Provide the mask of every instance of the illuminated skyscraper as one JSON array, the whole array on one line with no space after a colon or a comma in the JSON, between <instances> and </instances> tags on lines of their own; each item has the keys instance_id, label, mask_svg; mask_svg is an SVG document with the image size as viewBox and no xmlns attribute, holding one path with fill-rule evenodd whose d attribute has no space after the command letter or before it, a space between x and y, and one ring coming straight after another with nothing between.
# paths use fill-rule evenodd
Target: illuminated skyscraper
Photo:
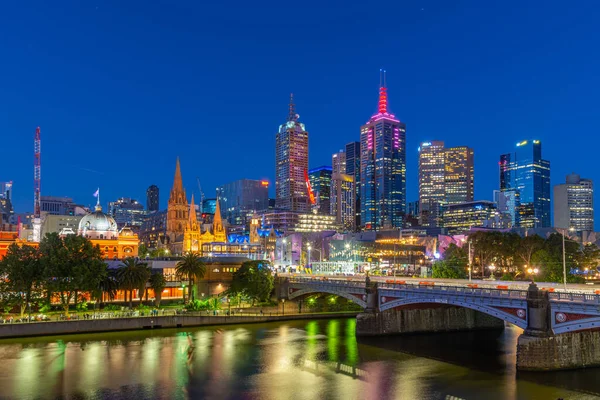
<instances>
[{"instance_id":1,"label":"illuminated skyscraper","mask_svg":"<svg viewBox=\"0 0 600 400\"><path fill-rule=\"evenodd\" d=\"M379 94L379 109L361 129L360 144L361 157L360 170L361 202L361 224L365 230L378 230L385 227L401 227L406 204L406 146L406 126L388 111L387 89L385 79L385 71L382 71Z\"/></svg>"},{"instance_id":2,"label":"illuminated skyscraper","mask_svg":"<svg viewBox=\"0 0 600 400\"><path fill-rule=\"evenodd\" d=\"M346 156L346 169L345 173L353 177L355 194L354 207L356 215L354 225L355 229L361 226L361 205L360 164L360 142L351 142L346 145L345 158Z\"/></svg>"},{"instance_id":3,"label":"illuminated skyscraper","mask_svg":"<svg viewBox=\"0 0 600 400\"><path fill-rule=\"evenodd\" d=\"M542 146L539 140L526 140L517 144L515 152L501 155L500 160L500 187L501 191L515 190L519 200L519 205L517 209L519 216L514 219L519 221L520 226L525 228L544 227L550 227L550 162L542 159Z\"/></svg>"},{"instance_id":4,"label":"illuminated skyscraper","mask_svg":"<svg viewBox=\"0 0 600 400\"><path fill-rule=\"evenodd\" d=\"M306 179L308 167L308 134L303 123L298 122L299 116L295 111L295 106L293 102L293 95L290 96L289 113L288 118L285 124L280 125L279 130L276 136L276 179L275 183L276 199L276 208L287 210L304 212L308 211L308 196Z\"/></svg>"},{"instance_id":5,"label":"illuminated skyscraper","mask_svg":"<svg viewBox=\"0 0 600 400\"><path fill-rule=\"evenodd\" d=\"M316 208L320 214L330 215L330 209L331 185L332 171L332 167L326 166L320 166L322 167L315 168L309 171L309 178L312 189L316 199Z\"/></svg>"},{"instance_id":6,"label":"illuminated skyscraper","mask_svg":"<svg viewBox=\"0 0 600 400\"><path fill-rule=\"evenodd\" d=\"M355 199L354 180L352 176L345 174L333 174L331 182L331 198L330 202L331 208L331 215L336 216L336 223L345 231L354 231L356 227L355 224L355 215L356 215L354 203Z\"/></svg>"},{"instance_id":7,"label":"illuminated skyscraper","mask_svg":"<svg viewBox=\"0 0 600 400\"><path fill-rule=\"evenodd\" d=\"M256 212L267 210L269 201L268 192L269 182L265 180L241 179L236 181L217 187L217 194L221 208L223 217L230 225L246 225Z\"/></svg>"},{"instance_id":8,"label":"illuminated skyscraper","mask_svg":"<svg viewBox=\"0 0 600 400\"><path fill-rule=\"evenodd\" d=\"M332 174L335 174L346 173L346 154L342 149L338 152L333 154L332 157Z\"/></svg>"},{"instance_id":9,"label":"illuminated skyscraper","mask_svg":"<svg viewBox=\"0 0 600 400\"><path fill-rule=\"evenodd\" d=\"M577 231L594 231L594 225L593 182L588 179L581 179L579 175L575 174L571 174L566 177L566 183L554 186L554 227L565 229L573 229Z\"/></svg>"},{"instance_id":10,"label":"illuminated skyscraper","mask_svg":"<svg viewBox=\"0 0 600 400\"><path fill-rule=\"evenodd\" d=\"M424 226L436 227L442 225L441 207L448 205L459 204L473 201L474 195L474 174L473 149L465 146L445 148L442 141L423 142L419 149L419 180L420 224Z\"/></svg>"}]
</instances>

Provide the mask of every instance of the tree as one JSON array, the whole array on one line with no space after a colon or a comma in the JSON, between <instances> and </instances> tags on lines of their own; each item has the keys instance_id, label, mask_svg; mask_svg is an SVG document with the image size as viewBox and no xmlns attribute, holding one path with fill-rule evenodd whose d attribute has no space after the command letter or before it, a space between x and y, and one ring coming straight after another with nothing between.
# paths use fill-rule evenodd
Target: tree
<instances>
[{"instance_id":1,"label":"tree","mask_svg":"<svg viewBox=\"0 0 600 400\"><path fill-rule=\"evenodd\" d=\"M138 253L140 258L147 258L145 257L149 254L149 250L148 248L144 243L140 243L138 247Z\"/></svg>"},{"instance_id":2,"label":"tree","mask_svg":"<svg viewBox=\"0 0 600 400\"><path fill-rule=\"evenodd\" d=\"M552 233L543 243L543 247L532 255L530 267L534 266L538 268L540 276L539 279L551 282L564 282L563 260L562 235L557 233ZM575 276L569 272L576 267L576 263L580 248L577 242L567 239L565 242L565 258L567 282L576 282L580 280Z\"/></svg>"},{"instance_id":3,"label":"tree","mask_svg":"<svg viewBox=\"0 0 600 400\"><path fill-rule=\"evenodd\" d=\"M47 280L47 287L50 298L51 293L58 294L62 307L68 317L71 300L77 303L79 291L94 291L107 274L107 268L98 245L94 246L88 239L81 236L71 235L62 238L55 233L46 235L40 244L40 262Z\"/></svg>"},{"instance_id":4,"label":"tree","mask_svg":"<svg viewBox=\"0 0 600 400\"><path fill-rule=\"evenodd\" d=\"M467 251L462 247L460 247L453 243L451 243L448 247L444 253L444 260L447 264L452 266L458 268L466 269L469 261Z\"/></svg>"},{"instance_id":5,"label":"tree","mask_svg":"<svg viewBox=\"0 0 600 400\"><path fill-rule=\"evenodd\" d=\"M206 273L206 266L200 258L198 254L191 252L182 258L176 265L176 274L179 279L186 279L188 282L188 294L191 301L195 300L195 282L203 278ZM184 292L184 304L186 300L185 291Z\"/></svg>"},{"instance_id":6,"label":"tree","mask_svg":"<svg viewBox=\"0 0 600 400\"><path fill-rule=\"evenodd\" d=\"M103 295L106 295L108 299L112 300L116 297L117 291L119 287L119 283L114 270L107 272L106 276L100 281L98 283L96 287L92 292L93 297L97 303L102 303Z\"/></svg>"},{"instance_id":7,"label":"tree","mask_svg":"<svg viewBox=\"0 0 600 400\"><path fill-rule=\"evenodd\" d=\"M469 235L469 239L472 243L473 251L475 257L475 261L479 263L483 278L485 275L485 267L491 263L497 254L498 250L498 244L501 240L501 234L497 232L488 232L478 231Z\"/></svg>"},{"instance_id":8,"label":"tree","mask_svg":"<svg viewBox=\"0 0 600 400\"><path fill-rule=\"evenodd\" d=\"M129 308L132 309L133 305L133 291L140 288L148 279L148 272L149 268L146 263L141 262L131 256L122 261L121 267L117 270L117 276L120 288L129 293Z\"/></svg>"},{"instance_id":9,"label":"tree","mask_svg":"<svg viewBox=\"0 0 600 400\"><path fill-rule=\"evenodd\" d=\"M578 265L582 268L596 271L598 265L600 261L600 250L596 244L592 243L587 243L581 250L577 257L577 261Z\"/></svg>"},{"instance_id":10,"label":"tree","mask_svg":"<svg viewBox=\"0 0 600 400\"><path fill-rule=\"evenodd\" d=\"M497 248L497 260L500 268L506 272L515 270L515 265L518 261L518 256L516 256L517 250L522 240L522 239L518 234L514 233L500 233L500 242Z\"/></svg>"},{"instance_id":11,"label":"tree","mask_svg":"<svg viewBox=\"0 0 600 400\"><path fill-rule=\"evenodd\" d=\"M433 264L432 269L432 278L458 279L464 279L466 276L464 268L448 264L446 261L438 261Z\"/></svg>"},{"instance_id":12,"label":"tree","mask_svg":"<svg viewBox=\"0 0 600 400\"><path fill-rule=\"evenodd\" d=\"M160 307L160 303L162 298L162 292L166 286L166 279L162 273L153 273L149 279L150 285L155 295L156 303L156 307Z\"/></svg>"},{"instance_id":13,"label":"tree","mask_svg":"<svg viewBox=\"0 0 600 400\"><path fill-rule=\"evenodd\" d=\"M39 250L29 245L19 246L13 243L9 247L6 255L0 262L0 275L6 277L4 281L5 285L3 292L5 301L10 304L15 304L19 306L21 318L23 316L28 304L32 302L34 297L39 297L39 290L42 284L44 274L40 264Z\"/></svg>"},{"instance_id":14,"label":"tree","mask_svg":"<svg viewBox=\"0 0 600 400\"><path fill-rule=\"evenodd\" d=\"M152 274L151 269L150 267L146 265L146 266L147 267L142 269L143 273L141 278L140 276L140 285L138 291L138 296L140 300L140 306L142 303L144 295L147 293L147 284Z\"/></svg>"},{"instance_id":15,"label":"tree","mask_svg":"<svg viewBox=\"0 0 600 400\"><path fill-rule=\"evenodd\" d=\"M545 242L543 238L537 235L530 235L521 239L519 244L516 249L516 254L520 259L525 269L533 264L532 258L534 253L543 248Z\"/></svg>"},{"instance_id":16,"label":"tree","mask_svg":"<svg viewBox=\"0 0 600 400\"><path fill-rule=\"evenodd\" d=\"M232 296L240 295L244 295L252 300L252 307L256 301L263 301L267 300L274 286L274 279L269 268L269 263L265 261L256 260L258 261L245 261L237 271L233 273L232 280L229 292Z\"/></svg>"}]
</instances>

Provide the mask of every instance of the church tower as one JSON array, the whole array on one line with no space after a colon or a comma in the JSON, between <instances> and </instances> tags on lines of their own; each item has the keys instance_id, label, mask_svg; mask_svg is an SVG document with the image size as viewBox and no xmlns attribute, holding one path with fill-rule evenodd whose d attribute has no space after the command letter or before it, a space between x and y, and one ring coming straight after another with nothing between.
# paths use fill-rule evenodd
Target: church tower
<instances>
[{"instance_id":1,"label":"church tower","mask_svg":"<svg viewBox=\"0 0 600 400\"><path fill-rule=\"evenodd\" d=\"M252 220L251 218L249 237L249 243L260 243L260 239L258 231L258 229L260 221L257 215L253 215Z\"/></svg>"},{"instance_id":2,"label":"church tower","mask_svg":"<svg viewBox=\"0 0 600 400\"><path fill-rule=\"evenodd\" d=\"M188 204L185 191L183 187L180 166L179 158L177 158L176 167L173 186L170 193L170 197L168 201L167 218L167 233L171 238L174 241L177 236L184 233L188 220Z\"/></svg>"},{"instance_id":3,"label":"church tower","mask_svg":"<svg viewBox=\"0 0 600 400\"><path fill-rule=\"evenodd\" d=\"M213 228L214 242L221 243L226 243L227 241L226 233L222 223L219 199L217 197L215 212L213 222Z\"/></svg>"},{"instance_id":4,"label":"church tower","mask_svg":"<svg viewBox=\"0 0 600 400\"><path fill-rule=\"evenodd\" d=\"M198 223L197 218L194 202L194 198L193 194L192 194L187 225L184 232L183 247L183 252L186 253L194 252L195 253L201 251L200 246L200 227Z\"/></svg>"}]
</instances>

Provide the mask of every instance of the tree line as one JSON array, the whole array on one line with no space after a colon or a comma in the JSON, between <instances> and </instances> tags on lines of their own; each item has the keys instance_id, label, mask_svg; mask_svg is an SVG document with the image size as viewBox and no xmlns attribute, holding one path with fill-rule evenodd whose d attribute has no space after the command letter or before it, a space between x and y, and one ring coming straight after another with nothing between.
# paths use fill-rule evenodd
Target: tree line
<instances>
[{"instance_id":1,"label":"tree line","mask_svg":"<svg viewBox=\"0 0 600 400\"><path fill-rule=\"evenodd\" d=\"M133 308L134 292L138 291L140 304L149 287L154 290L156 301L156 305L160 307L161 295L167 284L162 272L153 272L147 263L132 257L124 259L116 270L109 268L103 257L99 246L94 246L90 240L81 236L73 235L62 237L55 233L45 235L38 247L13 244L9 247L6 255L0 262L0 302L5 311L18 307L22 317L28 308L31 313L31 304L41 302L49 306L52 300L59 302L67 317L72 306L89 299L101 304L103 297L114 301L118 290L124 291L129 307ZM176 265L176 273L179 279L187 282L187 298L193 300L195 293L195 283L204 277L207 269L198 254L191 253L182 258ZM186 293L184 289L184 303L186 300Z\"/></svg>"},{"instance_id":2,"label":"tree line","mask_svg":"<svg viewBox=\"0 0 600 400\"><path fill-rule=\"evenodd\" d=\"M550 282L563 282L563 236L559 233L553 233L546 238L536 235L530 235L523 237L515 233L491 232L479 231L470 234L461 247L451 243L446 250L442 260L434 264L433 269L434 277L447 278L464 278L468 275L469 261L471 261L472 274L476 277L485 277L494 274L508 280L530 279L529 269L537 268L538 272L534 279ZM577 269L595 271L600 263L600 249L593 243L581 244L565 236L565 261L567 273L567 281L573 283L582 282L583 278L570 272ZM496 269L490 269L489 265L493 265ZM470 242L471 254L468 253Z\"/></svg>"}]
</instances>

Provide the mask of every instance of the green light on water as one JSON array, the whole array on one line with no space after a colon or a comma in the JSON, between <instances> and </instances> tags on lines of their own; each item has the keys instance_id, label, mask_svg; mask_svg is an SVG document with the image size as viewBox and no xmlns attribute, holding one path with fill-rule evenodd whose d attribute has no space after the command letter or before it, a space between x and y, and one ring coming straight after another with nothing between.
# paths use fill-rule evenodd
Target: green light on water
<instances>
[{"instance_id":1,"label":"green light on water","mask_svg":"<svg viewBox=\"0 0 600 400\"><path fill-rule=\"evenodd\" d=\"M327 338L328 360L331 361L338 361L339 351L338 347L339 345L339 324L340 324L339 320L330 320L327 325Z\"/></svg>"},{"instance_id":2,"label":"green light on water","mask_svg":"<svg viewBox=\"0 0 600 400\"><path fill-rule=\"evenodd\" d=\"M351 318L346 321L345 344L346 342L346 362L348 365L355 366L358 364L358 345L356 339L355 333L356 327L356 318Z\"/></svg>"}]
</instances>

